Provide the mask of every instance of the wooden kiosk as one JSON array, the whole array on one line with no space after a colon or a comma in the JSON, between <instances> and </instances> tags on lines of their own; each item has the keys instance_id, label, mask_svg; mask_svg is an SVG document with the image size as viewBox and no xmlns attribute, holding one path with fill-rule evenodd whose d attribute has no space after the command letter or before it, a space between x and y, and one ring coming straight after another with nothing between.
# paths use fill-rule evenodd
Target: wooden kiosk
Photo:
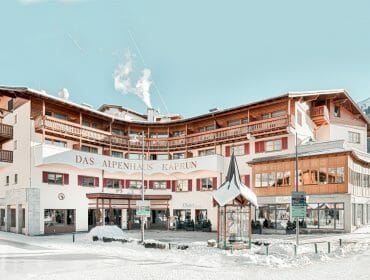
<instances>
[{"instance_id":1,"label":"wooden kiosk","mask_svg":"<svg viewBox=\"0 0 370 280\"><path fill-rule=\"evenodd\" d=\"M219 248L226 249L244 249L250 247L251 235L251 205L258 206L256 196L251 189L244 185L241 181L236 159L233 151L231 158L230 163L225 181L217 190L213 192L213 197L218 207L217 222L217 243Z\"/></svg>"}]
</instances>

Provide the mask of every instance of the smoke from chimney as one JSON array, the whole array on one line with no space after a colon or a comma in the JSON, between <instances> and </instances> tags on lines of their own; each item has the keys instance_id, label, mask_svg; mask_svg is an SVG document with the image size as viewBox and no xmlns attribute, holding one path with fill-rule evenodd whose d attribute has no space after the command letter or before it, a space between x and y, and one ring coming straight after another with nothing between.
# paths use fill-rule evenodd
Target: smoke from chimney
<instances>
[{"instance_id":1,"label":"smoke from chimney","mask_svg":"<svg viewBox=\"0 0 370 280\"><path fill-rule=\"evenodd\" d=\"M151 77L151 73L150 69L145 68L142 72L142 74L136 83L135 87L132 85L130 77L133 71L133 56L130 51L127 51L125 58L126 62L118 65L117 69L115 70L113 75L114 83L114 89L123 94L132 93L138 96L145 104L148 108L152 108L151 101L150 93L150 89L152 82Z\"/></svg>"}]
</instances>

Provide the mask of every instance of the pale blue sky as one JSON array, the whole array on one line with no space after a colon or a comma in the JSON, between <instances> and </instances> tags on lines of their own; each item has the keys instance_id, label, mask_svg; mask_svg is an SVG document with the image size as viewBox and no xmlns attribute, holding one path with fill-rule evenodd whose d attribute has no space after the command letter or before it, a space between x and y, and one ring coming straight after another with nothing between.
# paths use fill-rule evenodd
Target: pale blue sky
<instances>
[{"instance_id":1,"label":"pale blue sky","mask_svg":"<svg viewBox=\"0 0 370 280\"><path fill-rule=\"evenodd\" d=\"M171 113L180 113L186 117L204 113L214 107L226 108L277 95L287 91L338 88L346 88L357 102L370 96L370 1L296 1L245 1L198 1L192 0L182 1L166 0L128 1L18 0L10 1L5 0L0 2L0 85L23 86L44 90L55 95L63 86L69 90L72 100L78 103L87 102L96 107L103 103L119 104L145 113L145 105L134 95L122 95L114 90L112 75L118 64L123 62L125 51L129 48L136 53L135 68L141 71L144 67L127 30L131 30L147 66L152 72L152 76ZM152 105L166 112L156 89L151 86Z\"/></svg>"}]
</instances>

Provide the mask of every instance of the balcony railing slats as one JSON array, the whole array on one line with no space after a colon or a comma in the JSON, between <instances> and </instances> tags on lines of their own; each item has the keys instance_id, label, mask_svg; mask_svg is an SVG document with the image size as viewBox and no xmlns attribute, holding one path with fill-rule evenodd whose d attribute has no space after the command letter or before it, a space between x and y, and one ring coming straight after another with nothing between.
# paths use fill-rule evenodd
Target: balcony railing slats
<instances>
[{"instance_id":1,"label":"balcony railing slats","mask_svg":"<svg viewBox=\"0 0 370 280\"><path fill-rule=\"evenodd\" d=\"M0 162L4 162L11 163L13 162L13 151L4 150L0 150Z\"/></svg>"},{"instance_id":2,"label":"balcony railing slats","mask_svg":"<svg viewBox=\"0 0 370 280\"><path fill-rule=\"evenodd\" d=\"M10 138L13 138L13 127L9 125L0 123L0 137L12 139Z\"/></svg>"},{"instance_id":3,"label":"balcony railing slats","mask_svg":"<svg viewBox=\"0 0 370 280\"><path fill-rule=\"evenodd\" d=\"M160 151L167 151L173 149L184 149L188 146L189 147L199 146L214 143L226 142L235 139L245 138L248 133L255 134L261 134L266 133L280 129L285 129L289 124L289 120L288 115L244 124L236 126L221 128L211 131L170 138L145 138L145 150ZM95 142L101 144L105 144L120 148L129 148L133 150L138 150L143 149L139 141L137 143L130 141L128 136L114 135L107 132L92 128L82 126L74 123L45 116L44 118L38 117L35 121L35 125L36 129L42 129L79 138L80 137L84 140Z\"/></svg>"}]
</instances>

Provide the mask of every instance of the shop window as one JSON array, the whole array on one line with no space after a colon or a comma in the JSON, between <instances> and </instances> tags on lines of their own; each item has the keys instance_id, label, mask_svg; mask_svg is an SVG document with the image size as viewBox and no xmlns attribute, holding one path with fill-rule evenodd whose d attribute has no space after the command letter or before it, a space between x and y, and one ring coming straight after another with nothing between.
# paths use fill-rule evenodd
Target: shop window
<instances>
[{"instance_id":1,"label":"shop window","mask_svg":"<svg viewBox=\"0 0 370 280\"><path fill-rule=\"evenodd\" d=\"M174 209L173 212L173 214L176 218L177 222L186 222L191 221L191 209Z\"/></svg>"},{"instance_id":2,"label":"shop window","mask_svg":"<svg viewBox=\"0 0 370 280\"><path fill-rule=\"evenodd\" d=\"M25 208L22 208L22 215L21 224L21 228L25 228Z\"/></svg>"},{"instance_id":3,"label":"shop window","mask_svg":"<svg viewBox=\"0 0 370 280\"><path fill-rule=\"evenodd\" d=\"M176 191L179 192L185 192L189 190L188 187L188 181L187 179L185 180L177 180L176 183Z\"/></svg>"},{"instance_id":4,"label":"shop window","mask_svg":"<svg viewBox=\"0 0 370 280\"><path fill-rule=\"evenodd\" d=\"M97 154L98 153L98 149L95 147L88 146L84 145L81 146L81 151L86 152L93 153Z\"/></svg>"},{"instance_id":5,"label":"shop window","mask_svg":"<svg viewBox=\"0 0 370 280\"><path fill-rule=\"evenodd\" d=\"M123 158L123 152L116 151L112 151L111 156L114 157L119 158Z\"/></svg>"},{"instance_id":6,"label":"shop window","mask_svg":"<svg viewBox=\"0 0 370 280\"><path fill-rule=\"evenodd\" d=\"M5 209L0 209L0 226L5 226Z\"/></svg>"},{"instance_id":7,"label":"shop window","mask_svg":"<svg viewBox=\"0 0 370 280\"><path fill-rule=\"evenodd\" d=\"M74 225L75 223L75 211L71 209L68 209L67 212L67 225Z\"/></svg>"},{"instance_id":8,"label":"shop window","mask_svg":"<svg viewBox=\"0 0 370 280\"><path fill-rule=\"evenodd\" d=\"M10 216L11 220L10 223L10 227L16 227L16 209L12 209L10 210L11 212L11 218Z\"/></svg>"},{"instance_id":9,"label":"shop window","mask_svg":"<svg viewBox=\"0 0 370 280\"><path fill-rule=\"evenodd\" d=\"M201 190L203 191L207 191L212 190L213 182L212 178L202 178L201 181Z\"/></svg>"},{"instance_id":10,"label":"shop window","mask_svg":"<svg viewBox=\"0 0 370 280\"><path fill-rule=\"evenodd\" d=\"M206 221L207 221L208 217L207 216L207 210L205 209L196 209L195 212L195 221L196 223L200 223Z\"/></svg>"}]
</instances>

